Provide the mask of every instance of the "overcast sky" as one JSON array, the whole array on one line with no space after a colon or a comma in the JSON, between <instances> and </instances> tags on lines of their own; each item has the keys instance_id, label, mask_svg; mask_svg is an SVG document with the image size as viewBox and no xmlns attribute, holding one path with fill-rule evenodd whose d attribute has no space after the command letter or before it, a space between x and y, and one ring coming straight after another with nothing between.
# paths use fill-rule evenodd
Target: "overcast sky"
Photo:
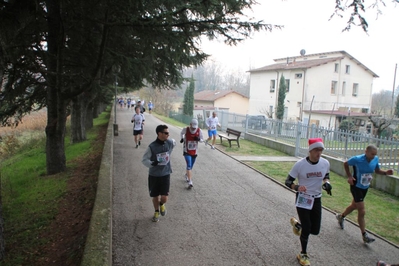
<instances>
[{"instance_id":1,"label":"overcast sky","mask_svg":"<svg viewBox=\"0 0 399 266\"><path fill-rule=\"evenodd\" d=\"M234 47L229 47L222 42L214 41L210 42L206 40L201 44L204 52L212 55L211 60L220 64L228 69L244 71L272 64L274 59L300 55L300 50L304 48L307 54L344 50L365 65L380 77L374 80L373 93L383 90L392 91L394 82L395 64L399 62L399 6L394 4L389 0L385 0L387 7L381 6L382 14L378 16L376 9L367 9L365 16L369 24L368 35L359 27L353 26L350 32L342 32L350 15L350 9L344 14L344 18L335 17L329 20L334 11L335 0L257 0L261 4L254 7L253 13L248 13L256 18L270 24L284 25L283 29L270 32L255 33L253 37ZM395 87L399 86L399 79L397 73ZM366 0L366 4L371 4L372 0Z\"/></svg>"}]
</instances>

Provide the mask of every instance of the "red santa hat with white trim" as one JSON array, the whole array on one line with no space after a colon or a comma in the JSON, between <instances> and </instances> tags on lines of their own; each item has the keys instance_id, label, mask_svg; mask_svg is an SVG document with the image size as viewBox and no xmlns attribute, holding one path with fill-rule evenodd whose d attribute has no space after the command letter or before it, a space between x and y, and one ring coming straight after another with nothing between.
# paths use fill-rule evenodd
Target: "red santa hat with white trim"
<instances>
[{"instance_id":1,"label":"red santa hat with white trim","mask_svg":"<svg viewBox=\"0 0 399 266\"><path fill-rule=\"evenodd\" d=\"M321 138L312 138L308 140L309 147L309 151L310 151L316 148L322 148L324 149L323 139Z\"/></svg>"}]
</instances>

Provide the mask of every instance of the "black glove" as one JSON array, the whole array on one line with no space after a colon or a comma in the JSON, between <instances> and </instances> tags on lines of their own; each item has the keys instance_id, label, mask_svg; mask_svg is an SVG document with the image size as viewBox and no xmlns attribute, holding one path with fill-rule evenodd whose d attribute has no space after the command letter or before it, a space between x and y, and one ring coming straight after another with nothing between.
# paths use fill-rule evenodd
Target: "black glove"
<instances>
[{"instance_id":1,"label":"black glove","mask_svg":"<svg viewBox=\"0 0 399 266\"><path fill-rule=\"evenodd\" d=\"M193 137L194 141L200 141L200 138L198 136L194 136L196 137Z\"/></svg>"},{"instance_id":2,"label":"black glove","mask_svg":"<svg viewBox=\"0 0 399 266\"><path fill-rule=\"evenodd\" d=\"M322 185L322 189L326 190L327 193L332 196L332 191L331 193L332 188L331 184L327 182Z\"/></svg>"},{"instance_id":3,"label":"black glove","mask_svg":"<svg viewBox=\"0 0 399 266\"><path fill-rule=\"evenodd\" d=\"M180 143L183 143L184 141L183 137L182 139L181 137Z\"/></svg>"},{"instance_id":4,"label":"black glove","mask_svg":"<svg viewBox=\"0 0 399 266\"><path fill-rule=\"evenodd\" d=\"M157 166L158 165L158 161L156 161L158 160L154 161L150 164L153 166Z\"/></svg>"}]
</instances>

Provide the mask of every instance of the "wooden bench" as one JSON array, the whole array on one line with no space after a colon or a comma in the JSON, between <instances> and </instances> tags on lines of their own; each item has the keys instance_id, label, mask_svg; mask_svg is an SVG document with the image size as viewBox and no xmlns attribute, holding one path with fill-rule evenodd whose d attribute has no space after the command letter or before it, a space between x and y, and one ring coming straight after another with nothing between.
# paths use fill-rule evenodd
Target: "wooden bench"
<instances>
[{"instance_id":1,"label":"wooden bench","mask_svg":"<svg viewBox=\"0 0 399 266\"><path fill-rule=\"evenodd\" d=\"M241 133L242 132L229 128L227 128L226 133L228 134L218 134L219 138L220 136L220 141L222 144L222 139L224 138L228 140L230 146L231 148L231 142L236 140L238 147L240 147L239 140Z\"/></svg>"}]
</instances>

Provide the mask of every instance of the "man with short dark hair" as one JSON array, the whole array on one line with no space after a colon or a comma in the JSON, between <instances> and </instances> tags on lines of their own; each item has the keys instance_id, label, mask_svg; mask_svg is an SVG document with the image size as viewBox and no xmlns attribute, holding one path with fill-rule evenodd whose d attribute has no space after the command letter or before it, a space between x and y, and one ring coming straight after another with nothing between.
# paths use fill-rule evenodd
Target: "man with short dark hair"
<instances>
[{"instance_id":1,"label":"man with short dark hair","mask_svg":"<svg viewBox=\"0 0 399 266\"><path fill-rule=\"evenodd\" d=\"M343 213L336 215L339 226L344 230L344 225L345 217L355 210L358 210L358 222L364 243L368 244L373 242L376 240L368 235L365 228L365 210L364 199L366 195L372 179L372 174L375 173L383 175L393 175L393 170L391 169L384 171L380 169L379 160L377 154L377 147L374 145L368 145L364 154L352 157L344 163L344 168L348 179L347 181L350 185L350 190L353 198L351 204L347 207ZM353 166L353 175L350 171L350 166Z\"/></svg>"},{"instance_id":2,"label":"man with short dark hair","mask_svg":"<svg viewBox=\"0 0 399 266\"><path fill-rule=\"evenodd\" d=\"M215 149L215 145L217 133L217 129L218 125L220 128L220 124L217 115L218 114L214 111L210 117L206 120L206 124L208 129L208 138L205 142L205 145L210 145L211 147L211 149ZM209 140L210 142L212 139L212 144L209 144Z\"/></svg>"},{"instance_id":3,"label":"man with short dark hair","mask_svg":"<svg viewBox=\"0 0 399 266\"><path fill-rule=\"evenodd\" d=\"M176 144L174 139L168 140L169 134L168 126L164 125L158 125L156 129L157 139L150 144L144 154L142 159L142 163L149 168L149 175L148 179L149 193L152 200L155 211L152 221L157 223L159 220L159 216L166 216L166 210L165 203L167 202L170 188L170 175L172 172L170 161L172 151Z\"/></svg>"},{"instance_id":4,"label":"man with short dark hair","mask_svg":"<svg viewBox=\"0 0 399 266\"><path fill-rule=\"evenodd\" d=\"M145 109L141 102L141 100L138 100L137 104L136 104L135 108L139 107L140 109L140 113L144 113L145 111Z\"/></svg>"},{"instance_id":5,"label":"man with short dark hair","mask_svg":"<svg viewBox=\"0 0 399 266\"><path fill-rule=\"evenodd\" d=\"M141 144L141 142L143 138L143 128L145 119L144 114L140 113L140 108L138 107L135 108L135 113L132 118L130 122L134 123L133 129L133 133L136 146L136 150Z\"/></svg>"}]
</instances>

